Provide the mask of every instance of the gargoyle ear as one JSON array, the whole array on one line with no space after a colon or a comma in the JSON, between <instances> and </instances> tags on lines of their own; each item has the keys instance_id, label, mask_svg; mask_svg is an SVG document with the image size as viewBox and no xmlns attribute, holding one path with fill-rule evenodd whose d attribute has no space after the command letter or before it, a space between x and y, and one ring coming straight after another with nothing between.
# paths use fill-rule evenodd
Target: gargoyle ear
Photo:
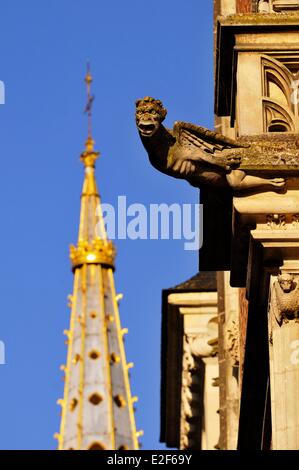
<instances>
[{"instance_id":1,"label":"gargoyle ear","mask_svg":"<svg viewBox=\"0 0 299 470\"><path fill-rule=\"evenodd\" d=\"M163 120L166 118L167 114L167 109L163 107L163 106L162 104L161 112L161 116Z\"/></svg>"},{"instance_id":2,"label":"gargoyle ear","mask_svg":"<svg viewBox=\"0 0 299 470\"><path fill-rule=\"evenodd\" d=\"M167 110L166 107L165 109L161 100L154 100L156 105L159 107L159 110L162 121L166 118L167 114Z\"/></svg>"},{"instance_id":3,"label":"gargoyle ear","mask_svg":"<svg viewBox=\"0 0 299 470\"><path fill-rule=\"evenodd\" d=\"M139 99L135 101L136 108L138 108L138 107L142 100L140 99Z\"/></svg>"}]
</instances>

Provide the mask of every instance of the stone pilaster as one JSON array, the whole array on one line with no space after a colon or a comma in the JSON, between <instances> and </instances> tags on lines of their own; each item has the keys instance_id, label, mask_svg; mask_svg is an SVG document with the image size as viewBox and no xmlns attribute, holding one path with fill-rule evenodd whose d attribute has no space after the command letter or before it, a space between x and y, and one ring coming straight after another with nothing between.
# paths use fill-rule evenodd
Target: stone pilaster
<instances>
[{"instance_id":1,"label":"stone pilaster","mask_svg":"<svg viewBox=\"0 0 299 470\"><path fill-rule=\"evenodd\" d=\"M246 286L249 305L243 387L240 421L239 448L273 449L282 450L299 449L299 408L297 394L299 379L299 291L297 286L299 281L299 200L298 184L295 179L289 182L289 189L283 194L270 192L234 198L234 241L236 249L234 257L244 263L247 270L247 279Z\"/></svg>"},{"instance_id":2,"label":"stone pilaster","mask_svg":"<svg viewBox=\"0 0 299 470\"><path fill-rule=\"evenodd\" d=\"M272 418L272 439L273 449L295 450L299 450L299 403L298 398L299 376L299 297L298 280L299 282L298 269L295 274L289 273L286 266L281 267L281 275L277 276L271 276L271 282L272 286L269 301L269 335L270 355ZM297 269L293 262L292 270ZM296 265L299 269L299 260Z\"/></svg>"},{"instance_id":3,"label":"stone pilaster","mask_svg":"<svg viewBox=\"0 0 299 470\"><path fill-rule=\"evenodd\" d=\"M218 303L219 335L219 365L220 387L220 421L221 425L219 447L223 450L235 450L237 446L238 427L239 415L239 296L238 289L231 287L229 283L230 272L218 273Z\"/></svg>"}]
</instances>

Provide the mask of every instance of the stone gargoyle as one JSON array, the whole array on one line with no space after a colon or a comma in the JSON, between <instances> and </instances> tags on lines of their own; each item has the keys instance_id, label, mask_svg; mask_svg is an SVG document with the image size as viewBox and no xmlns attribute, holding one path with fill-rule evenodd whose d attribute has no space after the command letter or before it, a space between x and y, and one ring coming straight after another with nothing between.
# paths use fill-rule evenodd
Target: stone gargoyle
<instances>
[{"instance_id":1,"label":"stone gargoyle","mask_svg":"<svg viewBox=\"0 0 299 470\"><path fill-rule=\"evenodd\" d=\"M148 154L151 164L159 171L173 177L187 180L190 184L196 187L206 185L231 188L236 191L254 188L273 188L280 189L285 186L285 179L281 177L269 178L257 176L254 171L244 170L241 164L244 159L248 161L257 156L263 158L263 150L260 145L240 140L236 141L202 127L184 122L176 122L172 130L167 129L162 125L167 113L161 101L150 97L146 97L136 102L136 123L143 144ZM272 155L272 151L268 149L268 153ZM279 154L276 161L279 162Z\"/></svg>"}]
</instances>

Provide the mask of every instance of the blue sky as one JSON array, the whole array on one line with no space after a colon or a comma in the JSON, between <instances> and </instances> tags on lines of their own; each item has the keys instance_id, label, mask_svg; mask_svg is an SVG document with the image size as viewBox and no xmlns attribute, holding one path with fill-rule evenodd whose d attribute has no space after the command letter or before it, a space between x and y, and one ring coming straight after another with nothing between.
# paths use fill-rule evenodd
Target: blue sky
<instances>
[{"instance_id":1,"label":"blue sky","mask_svg":"<svg viewBox=\"0 0 299 470\"><path fill-rule=\"evenodd\" d=\"M53 433L59 430L59 408L55 401L63 395L62 373L58 368L66 359L63 331L70 324L66 296L72 292L72 280L67 247L77 239L83 169L78 159L86 136L84 73L87 59L91 61L96 99L94 105L94 134L101 157L97 165L97 179L103 202L115 204L119 195L126 195L128 203L198 203L198 192L186 183L160 174L151 167L139 139L134 122L134 101L146 95L162 99L169 111L166 124L170 126L178 119L213 127L213 105L212 1L180 0L122 1L68 0L2 0L0 7L0 79L6 84L6 104L0 107L1 210L0 229L1 251L0 274L0 340L5 341L7 365L0 365L0 449L56 449ZM116 278L117 290L124 293L121 309L122 324L130 329L126 342L127 359L136 363L132 373L132 392L140 397L136 416L138 428L144 430L143 449L159 449L159 423L161 290L184 281L196 273L198 266L197 252L184 250L183 241L116 240L118 252Z\"/></svg>"}]
</instances>

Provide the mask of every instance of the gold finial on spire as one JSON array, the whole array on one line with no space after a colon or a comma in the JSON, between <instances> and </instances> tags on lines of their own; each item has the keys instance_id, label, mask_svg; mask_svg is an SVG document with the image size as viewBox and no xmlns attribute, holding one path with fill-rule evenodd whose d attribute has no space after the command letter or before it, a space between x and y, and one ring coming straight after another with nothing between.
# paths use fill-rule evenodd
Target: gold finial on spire
<instances>
[{"instance_id":1,"label":"gold finial on spire","mask_svg":"<svg viewBox=\"0 0 299 470\"><path fill-rule=\"evenodd\" d=\"M88 115L88 135L87 139L85 143L85 151L81 155L81 159L86 167L95 167L95 162L99 155L99 152L94 151L94 145L95 143L92 137L92 106L95 96L91 94L91 84L93 80L90 69L90 64L91 63L87 62L87 72L84 80L86 84L87 92L87 101L84 112Z\"/></svg>"}]
</instances>

